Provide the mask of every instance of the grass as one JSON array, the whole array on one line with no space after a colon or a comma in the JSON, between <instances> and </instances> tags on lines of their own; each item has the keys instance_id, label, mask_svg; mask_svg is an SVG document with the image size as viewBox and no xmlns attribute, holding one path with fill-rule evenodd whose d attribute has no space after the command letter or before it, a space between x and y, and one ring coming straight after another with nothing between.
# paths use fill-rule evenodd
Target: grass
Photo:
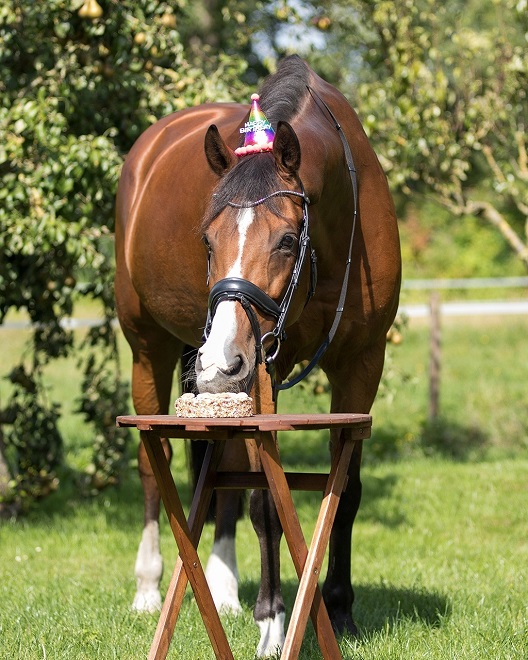
<instances>
[{"instance_id":1,"label":"grass","mask_svg":"<svg viewBox=\"0 0 528 660\"><path fill-rule=\"evenodd\" d=\"M363 470L364 496L354 531L353 573L356 592L355 617L363 635L360 640L341 639L341 648L345 659L520 659L528 657L528 489L526 484L528 428L526 384L526 319L443 324L442 417L434 426L427 421L428 332L425 326L411 325L388 367L392 382L398 384L395 396L378 400L373 411L375 435L368 441ZM22 519L0 523L0 659L135 659L147 656L157 617L135 615L130 609L134 591L133 567L142 524L142 501L139 480L133 468L125 476L121 485L93 499L83 498L76 489L75 475L89 460L90 434L73 412L72 392L77 375L68 361L49 368L50 393L63 403L67 464L61 476L61 488ZM251 617L259 582L257 541L247 516L239 523L238 550L243 616L224 619L236 659L252 658L259 636ZM205 660L213 657L196 605L188 590L169 657ZM314 470L326 464L326 442L314 432L290 434L284 440L283 458L288 465ZM326 409L326 401L294 388L280 401L283 409ZM297 493L295 497L305 535L311 536L317 494ZM7 373L21 347L22 333L2 332L3 373ZM287 609L291 611L297 583L286 547L282 548L282 573ZM162 545L166 568L161 591L166 589L176 551L168 525L162 517ZM310 624L301 655L304 660L320 657ZM184 449L178 444L173 468L178 481L186 480ZM212 543L213 528L207 525L199 550L205 560ZM0 406L7 400L8 385L0 379Z\"/></svg>"},{"instance_id":2,"label":"grass","mask_svg":"<svg viewBox=\"0 0 528 660\"><path fill-rule=\"evenodd\" d=\"M525 512L528 508L527 459L458 464L442 459L417 459L407 462L364 467L364 498L354 533L355 615L364 637L358 642L345 638L340 644L345 658L467 658L522 659L528 654L528 547ZM121 487L92 500L81 500L71 488L64 489L23 520L3 524L1 549L2 569L0 618L1 658L112 658L129 659L146 657L155 627L155 617L134 615L130 610L134 587L132 571L141 522L141 498L138 480L132 472ZM257 545L250 523L245 517L239 526L238 549L243 617L226 619L227 631L237 658L252 658L258 635L250 614L258 587ZM204 659L213 657L194 601L188 593L169 657ZM300 493L296 503L307 536L313 523L314 496ZM283 577L286 597L290 612L296 586L293 568L283 548ZM167 567L176 559L168 525L162 520L162 543ZM301 658L320 658L310 630ZM212 526L207 526L200 550L204 558L212 542ZM177 473L184 468L181 456L175 466ZM164 575L163 590L169 577Z\"/></svg>"}]
</instances>

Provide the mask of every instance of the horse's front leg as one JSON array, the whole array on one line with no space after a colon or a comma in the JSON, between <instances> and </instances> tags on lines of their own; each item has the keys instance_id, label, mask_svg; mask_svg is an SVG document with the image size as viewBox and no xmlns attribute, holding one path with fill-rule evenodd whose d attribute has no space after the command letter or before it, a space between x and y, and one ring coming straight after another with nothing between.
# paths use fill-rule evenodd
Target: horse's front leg
<instances>
[{"instance_id":1,"label":"horse's front leg","mask_svg":"<svg viewBox=\"0 0 528 660\"><path fill-rule=\"evenodd\" d=\"M276 656L282 649L285 639L285 608L281 589L280 574L280 544L283 531L270 490L258 490L251 491L250 499L249 514L258 539L261 558L261 577L260 586L254 610L254 619L260 630L260 638L256 653L256 657ZM276 412L276 405L272 395L271 382L264 368L261 364L252 394L258 414L271 414ZM246 447L251 471L262 471L262 465L256 442L252 440L246 440Z\"/></svg>"},{"instance_id":2,"label":"horse's front leg","mask_svg":"<svg viewBox=\"0 0 528 660\"><path fill-rule=\"evenodd\" d=\"M259 591L254 610L254 619L260 630L260 639L256 652L257 657L275 656L282 649L285 639L284 625L285 617L285 610L280 581L280 543L283 531L273 499L269 490L258 489L251 492L250 499L249 514L258 539L261 559L261 578ZM262 471L262 466L255 441L247 440L246 444L249 458L251 471Z\"/></svg>"},{"instance_id":3,"label":"horse's front leg","mask_svg":"<svg viewBox=\"0 0 528 660\"><path fill-rule=\"evenodd\" d=\"M260 629L260 639L256 653L259 658L277 654L282 648L285 638L284 626L285 610L280 581L280 543L282 535L282 527L270 492L266 490L255 490L251 492L249 512L251 520L259 541L261 560L261 581L257 600L254 611L254 619Z\"/></svg>"},{"instance_id":4,"label":"horse's front leg","mask_svg":"<svg viewBox=\"0 0 528 660\"><path fill-rule=\"evenodd\" d=\"M241 496L240 491L232 490L216 490L216 508L215 531L213 548L206 567L206 577L216 607L219 612L226 611L237 613L241 611L238 593L238 573L235 548L236 525L241 513ZM237 441L233 442L227 441L218 471L245 471L249 469L248 457L243 444Z\"/></svg>"},{"instance_id":5,"label":"horse's front leg","mask_svg":"<svg viewBox=\"0 0 528 660\"><path fill-rule=\"evenodd\" d=\"M216 607L219 612L226 611L233 613L242 612L238 594L238 573L235 546L236 525L239 515L241 497L239 491L216 491L216 518L214 544L206 568L206 577Z\"/></svg>"},{"instance_id":6,"label":"horse's front leg","mask_svg":"<svg viewBox=\"0 0 528 660\"><path fill-rule=\"evenodd\" d=\"M161 598L159 586L163 570L163 562L160 550L159 525L160 503L160 495L142 440L139 447L138 456L138 462L140 478L144 494L144 527L135 562L135 573L137 586L132 608L142 612L154 612L161 609ZM165 453L169 460L171 456L171 448L167 440L162 440Z\"/></svg>"}]
</instances>

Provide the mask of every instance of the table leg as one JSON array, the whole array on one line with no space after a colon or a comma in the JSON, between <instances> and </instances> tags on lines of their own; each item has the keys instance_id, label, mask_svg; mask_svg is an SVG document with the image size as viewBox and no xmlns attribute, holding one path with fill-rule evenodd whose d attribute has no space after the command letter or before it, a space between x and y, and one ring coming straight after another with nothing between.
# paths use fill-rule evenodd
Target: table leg
<instances>
[{"instance_id":1,"label":"table leg","mask_svg":"<svg viewBox=\"0 0 528 660\"><path fill-rule=\"evenodd\" d=\"M233 656L208 586L203 569L196 550L210 501L214 483L214 472L220 460L223 450L223 442L214 443L208 449L206 456L207 465L203 466L193 501L188 523L171 473L169 464L162 447L160 437L154 433L148 433L145 446L179 551L179 557L171 580L149 656L149 660L161 660L166 657L185 590L187 578L191 584L197 604L217 659L233 660Z\"/></svg>"},{"instance_id":2,"label":"table leg","mask_svg":"<svg viewBox=\"0 0 528 660\"><path fill-rule=\"evenodd\" d=\"M255 436L262 463L284 532L298 577L303 583L302 592L300 586L294 608L295 620L291 619L281 656L282 660L290 660L298 657L308 618L308 606L310 606L310 614L320 648L325 659L334 660L342 657L317 581L320 573L321 561L317 561L320 551L324 555L328 541L319 529L318 539L314 539L316 547L309 552L302 531L272 433L262 432ZM324 509L317 526L332 528L333 516L330 521L331 512ZM338 483L334 483L329 476L327 491L339 487ZM304 616L300 616L299 609L303 612Z\"/></svg>"},{"instance_id":3,"label":"table leg","mask_svg":"<svg viewBox=\"0 0 528 660\"><path fill-rule=\"evenodd\" d=\"M309 550L291 617L287 635L283 650L283 657L289 657L290 648L294 654L300 649L308 617L308 604L312 603L317 587L317 580L320 574L325 553L328 544L340 497L346 482L348 469L355 442L351 440L342 444L334 459Z\"/></svg>"}]
</instances>

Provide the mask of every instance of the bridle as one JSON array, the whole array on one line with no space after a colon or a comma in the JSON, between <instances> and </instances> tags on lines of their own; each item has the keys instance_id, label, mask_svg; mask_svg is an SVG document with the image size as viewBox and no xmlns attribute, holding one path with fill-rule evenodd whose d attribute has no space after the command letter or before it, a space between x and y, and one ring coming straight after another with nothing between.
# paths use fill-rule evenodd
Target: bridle
<instances>
[{"instance_id":1,"label":"bridle","mask_svg":"<svg viewBox=\"0 0 528 660\"><path fill-rule=\"evenodd\" d=\"M256 365L264 362L272 380L274 393L279 390L287 389L298 383L315 367L333 339L341 318L346 297L357 216L357 200L358 196L356 171L350 147L341 127L333 113L323 99L312 88L306 86L316 102L320 102L331 117L342 142L353 191L354 203L352 226L344 277L333 323L327 336L306 367L293 379L285 383L275 383L275 361L280 350L281 343L286 338L285 325L293 296L298 286L307 253L310 252L310 287L305 305L314 294L317 278L317 261L315 253L310 244L308 207L310 202L301 183L301 191L278 190L258 200L241 204L228 202L229 206L240 209L255 207L276 196L295 196L302 199L302 218L299 239L299 248L289 283L280 305L276 302L263 290L248 280L235 277L229 277L218 281L212 288L209 295L207 320L204 331L204 339L208 337L217 308L220 303L227 300L239 302L248 316L255 339L256 347ZM276 324L273 330L262 335L257 316L253 307L276 320ZM273 341L267 351L264 347L264 342L269 339ZM209 280L211 255L209 250L207 275Z\"/></svg>"},{"instance_id":2,"label":"bridle","mask_svg":"<svg viewBox=\"0 0 528 660\"><path fill-rule=\"evenodd\" d=\"M310 245L308 206L310 202L303 188L302 192L287 190L278 190L258 200L241 204L228 201L229 206L239 209L253 208L273 197L282 196L294 196L302 199L302 217L298 243L298 249L290 280L280 304L276 302L263 290L248 280L236 277L230 277L219 280L210 291L206 325L203 336L208 337L216 310L220 303L227 300L236 301L240 303L248 316L256 342L256 363L272 364L279 352L281 343L286 337L285 328L286 320L293 296L298 286L307 253L310 252L310 287L305 305L314 294L317 280L317 262L315 252ZM273 330L262 335L257 317L253 305L265 314L275 319L276 324ZM265 340L272 340L268 352L264 348ZM210 251L208 257L208 278L210 271Z\"/></svg>"}]
</instances>

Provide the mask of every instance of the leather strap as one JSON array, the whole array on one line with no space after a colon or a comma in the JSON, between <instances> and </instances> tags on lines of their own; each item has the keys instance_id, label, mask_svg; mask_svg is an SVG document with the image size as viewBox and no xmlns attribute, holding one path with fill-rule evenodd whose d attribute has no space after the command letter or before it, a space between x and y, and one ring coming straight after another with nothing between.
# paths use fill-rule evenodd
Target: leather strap
<instances>
[{"instance_id":1,"label":"leather strap","mask_svg":"<svg viewBox=\"0 0 528 660\"><path fill-rule=\"evenodd\" d=\"M306 377L313 369L317 364L327 349L335 335L341 319L346 299L354 238L357 218L358 202L358 192L357 175L351 150L345 135L339 123L327 104L311 87L307 86L308 90L316 102L320 102L330 116L339 135L342 143L353 190L353 216L349 248L345 268L345 272L342 285L335 316L330 331L307 366L294 378L284 383L274 385L275 390L285 390L290 388Z\"/></svg>"},{"instance_id":2,"label":"leather strap","mask_svg":"<svg viewBox=\"0 0 528 660\"><path fill-rule=\"evenodd\" d=\"M212 288L209 297L209 309L212 317L213 316L219 303L223 300L236 300L243 296L246 298L262 311L277 320L279 319L281 313L281 309L275 301L259 287L248 280L235 277L230 277L219 280Z\"/></svg>"}]
</instances>

